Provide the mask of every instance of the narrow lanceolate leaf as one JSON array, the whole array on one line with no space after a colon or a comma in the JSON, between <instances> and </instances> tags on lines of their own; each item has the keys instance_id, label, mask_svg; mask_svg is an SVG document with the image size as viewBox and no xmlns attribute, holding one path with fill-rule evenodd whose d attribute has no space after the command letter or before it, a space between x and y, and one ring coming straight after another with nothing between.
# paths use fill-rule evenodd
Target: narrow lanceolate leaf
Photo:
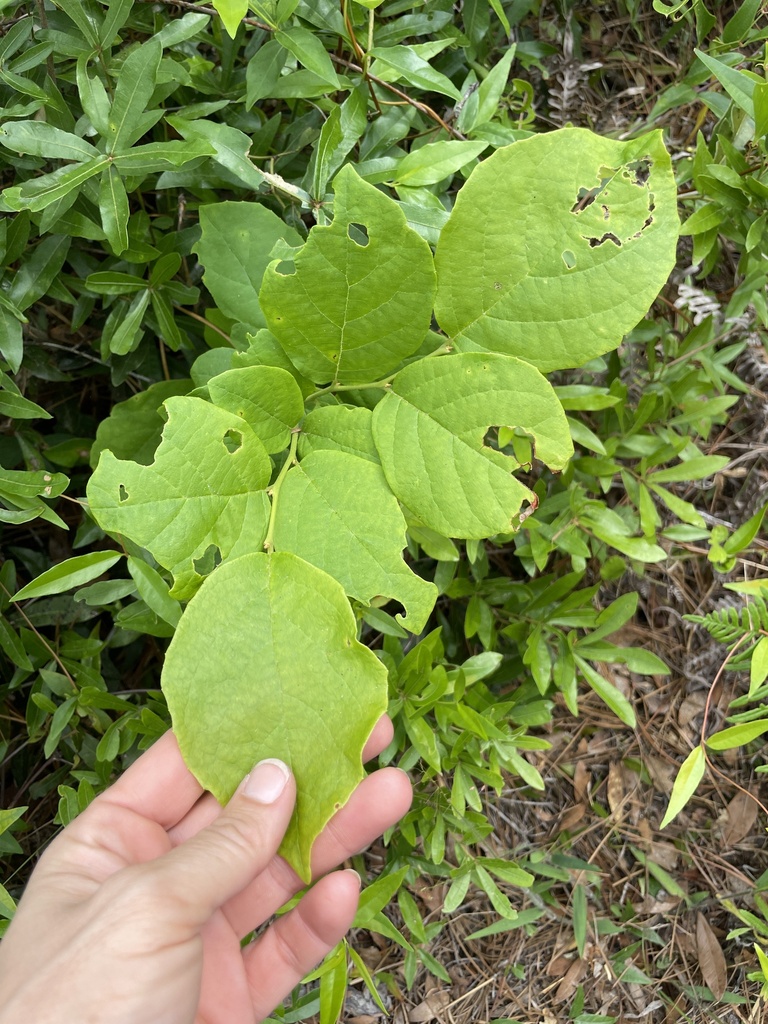
<instances>
[{"instance_id":1,"label":"narrow lanceolate leaf","mask_svg":"<svg viewBox=\"0 0 768 1024\"><path fill-rule=\"evenodd\" d=\"M738 724L715 733L707 738L706 744L709 749L719 751L731 749L744 746L753 741L768 731L768 719L759 719Z\"/></svg>"},{"instance_id":2,"label":"narrow lanceolate leaf","mask_svg":"<svg viewBox=\"0 0 768 1024\"><path fill-rule=\"evenodd\" d=\"M86 161L98 157L99 153L92 145L77 136L59 129L45 122L39 121L7 121L0 129L0 144L17 153L63 160Z\"/></svg>"},{"instance_id":3,"label":"narrow lanceolate leaf","mask_svg":"<svg viewBox=\"0 0 768 1024\"><path fill-rule=\"evenodd\" d=\"M591 666L587 661L577 656L575 661L584 678L589 685L622 722L631 728L636 728L636 718L634 710L629 700L621 693L619 689Z\"/></svg>"},{"instance_id":4,"label":"narrow lanceolate leaf","mask_svg":"<svg viewBox=\"0 0 768 1024\"><path fill-rule=\"evenodd\" d=\"M230 37L234 38L242 20L246 16L248 8L247 0L212 0L215 9L219 15Z\"/></svg>"},{"instance_id":5,"label":"narrow lanceolate leaf","mask_svg":"<svg viewBox=\"0 0 768 1024\"><path fill-rule=\"evenodd\" d=\"M112 165L103 172L100 186L99 197L99 207L102 221L102 225L108 241L116 255L120 255L128 246L128 232L127 228L130 211L128 199L124 183L116 168Z\"/></svg>"},{"instance_id":6,"label":"narrow lanceolate leaf","mask_svg":"<svg viewBox=\"0 0 768 1024\"><path fill-rule=\"evenodd\" d=\"M161 43L156 39L150 39L131 52L121 66L116 86L114 99L109 116L107 138L110 152L118 152L133 145L148 128L143 115L154 90L162 52Z\"/></svg>"},{"instance_id":7,"label":"narrow lanceolate leaf","mask_svg":"<svg viewBox=\"0 0 768 1024\"><path fill-rule=\"evenodd\" d=\"M265 490L271 471L270 460L260 440L244 420L199 398L173 397L165 403L168 419L152 466L117 460L110 451L103 451L98 466L87 486L91 512L106 532L125 535L151 552L156 561L174 574L173 597L182 600L191 596L219 559L260 550L268 522L269 504Z\"/></svg>"},{"instance_id":8,"label":"narrow lanceolate leaf","mask_svg":"<svg viewBox=\"0 0 768 1024\"><path fill-rule=\"evenodd\" d=\"M86 162L73 165L65 165L52 172L29 180L18 189L6 190L6 198L11 193L10 200L16 210L28 209L32 212L38 212L77 189L89 179L107 167L109 162L107 157L98 157Z\"/></svg>"},{"instance_id":9,"label":"narrow lanceolate leaf","mask_svg":"<svg viewBox=\"0 0 768 1024\"><path fill-rule=\"evenodd\" d=\"M372 652L356 641L356 623L342 587L326 574L290 553L244 555L221 566L206 582L187 607L166 655L162 680L180 749L191 772L224 803L256 761L266 757L282 758L291 768L297 781L297 807L280 851L303 880L310 881L310 854L315 839L339 807L344 804L363 777L362 749L387 703L387 672Z\"/></svg>"},{"instance_id":10,"label":"narrow lanceolate leaf","mask_svg":"<svg viewBox=\"0 0 768 1024\"><path fill-rule=\"evenodd\" d=\"M270 328L298 370L315 382L366 383L385 375L420 347L429 329L434 293L434 268L429 246L408 224L398 205L359 177L349 164L335 178L334 220L330 226L314 226L304 247L295 255L293 271L276 260L265 271L259 301Z\"/></svg>"},{"instance_id":11,"label":"narrow lanceolate leaf","mask_svg":"<svg viewBox=\"0 0 768 1024\"><path fill-rule=\"evenodd\" d=\"M513 357L472 353L437 357L411 364L395 376L391 390L373 411L373 433L386 478L395 495L426 526L448 537L481 538L515 529L522 502L536 503L532 492L511 475L520 466L515 459L483 443L489 427L520 428L534 439L535 457L557 471L567 464L573 450L566 418L550 384L534 367Z\"/></svg>"},{"instance_id":12,"label":"narrow lanceolate leaf","mask_svg":"<svg viewBox=\"0 0 768 1024\"><path fill-rule=\"evenodd\" d=\"M74 557L66 560L48 570L17 592L11 600L16 601L62 593L77 586L81 586L100 576L123 557L122 552L102 551Z\"/></svg>"},{"instance_id":13,"label":"narrow lanceolate leaf","mask_svg":"<svg viewBox=\"0 0 768 1024\"><path fill-rule=\"evenodd\" d=\"M752 653L750 665L750 678L749 697L768 679L768 636L763 636L754 649Z\"/></svg>"},{"instance_id":14,"label":"narrow lanceolate leaf","mask_svg":"<svg viewBox=\"0 0 768 1024\"><path fill-rule=\"evenodd\" d=\"M659 827L663 828L673 820L684 807L692 796L703 776L706 766L706 760L703 747L699 745L693 749L681 766L674 783L667 810Z\"/></svg>"},{"instance_id":15,"label":"narrow lanceolate leaf","mask_svg":"<svg viewBox=\"0 0 768 1024\"><path fill-rule=\"evenodd\" d=\"M212 378L208 383L209 398L215 405L234 413L246 421L262 442L268 453L281 452L288 446L292 429L297 426L304 412L304 404L300 389L293 376L287 371L277 367L265 366L251 366L227 371Z\"/></svg>"},{"instance_id":16,"label":"narrow lanceolate leaf","mask_svg":"<svg viewBox=\"0 0 768 1024\"><path fill-rule=\"evenodd\" d=\"M288 472L280 491L276 510L274 543L277 550L290 551L322 569L341 583L348 595L367 605L374 597L384 597L401 602L406 614L395 618L413 633L422 632L437 596L437 588L411 571L401 558L406 542L406 524L398 503L388 485L380 467L369 461L341 451L317 451Z\"/></svg>"},{"instance_id":17,"label":"narrow lanceolate leaf","mask_svg":"<svg viewBox=\"0 0 768 1024\"><path fill-rule=\"evenodd\" d=\"M458 196L452 213L442 232L435 259L439 283L434 315L460 350L489 350L520 356L545 371L577 366L617 345L623 335L643 317L674 265L677 233L676 192L670 161L659 132L626 143L600 138L585 129L570 128L531 137L499 150L475 169Z\"/></svg>"},{"instance_id":18,"label":"narrow lanceolate leaf","mask_svg":"<svg viewBox=\"0 0 768 1024\"><path fill-rule=\"evenodd\" d=\"M236 320L255 327L264 327L266 323L259 304L258 296L265 270L271 261L271 253L275 243L282 239L292 246L301 246L301 236L266 207L253 202L223 202L202 206L200 210L201 237L193 248L204 267L204 282L222 312Z\"/></svg>"}]
</instances>

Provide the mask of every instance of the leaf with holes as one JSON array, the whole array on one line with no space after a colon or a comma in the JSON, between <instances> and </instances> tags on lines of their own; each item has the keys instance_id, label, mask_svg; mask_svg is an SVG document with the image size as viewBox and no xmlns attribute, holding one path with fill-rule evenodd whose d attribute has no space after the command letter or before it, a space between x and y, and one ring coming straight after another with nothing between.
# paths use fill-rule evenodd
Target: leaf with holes
<instances>
[{"instance_id":1,"label":"leaf with holes","mask_svg":"<svg viewBox=\"0 0 768 1024\"><path fill-rule=\"evenodd\" d=\"M373 653L357 641L355 619L341 586L320 570L290 553L248 554L223 564L203 585L185 611L166 655L162 680L175 731L185 761L198 780L224 803L256 761L266 757L281 757L291 768L297 781L297 806L280 851L305 882L310 880L310 854L315 838L363 778L362 750L373 728L387 707L387 671Z\"/></svg>"},{"instance_id":2,"label":"leaf with holes","mask_svg":"<svg viewBox=\"0 0 768 1024\"><path fill-rule=\"evenodd\" d=\"M517 460L483 442L490 427L518 428L533 438L536 458L555 470L564 468L573 451L565 414L550 384L533 366L513 357L492 354L467 353L420 360L397 373L390 391L373 411L373 433L386 478L395 495L424 525L445 536L478 539L515 529L523 502L536 503L535 495L511 474L521 466Z\"/></svg>"},{"instance_id":3,"label":"leaf with holes","mask_svg":"<svg viewBox=\"0 0 768 1024\"><path fill-rule=\"evenodd\" d=\"M434 259L439 281L434 315L460 351L487 350L520 356L544 371L577 366L614 347L647 311L674 266L678 228L675 184L669 159L659 131L625 143L601 138L584 129L569 128L531 137L496 152L475 169L458 196L452 213L442 232Z\"/></svg>"},{"instance_id":4,"label":"leaf with holes","mask_svg":"<svg viewBox=\"0 0 768 1024\"><path fill-rule=\"evenodd\" d=\"M271 472L271 462L260 439L242 418L194 397L172 397L165 402L168 419L153 463L148 466L118 459L109 450L103 452L87 491L92 514L102 528L112 534L125 535L146 549L175 577L171 595L181 601L192 596L206 574L214 568L217 555L223 559L261 550L269 515L269 502L265 491Z\"/></svg>"},{"instance_id":5,"label":"leaf with holes","mask_svg":"<svg viewBox=\"0 0 768 1024\"><path fill-rule=\"evenodd\" d=\"M423 629L437 597L437 588L411 571L401 558L406 542L406 523L396 499L390 489L380 467L370 461L342 451L317 451L289 471L282 485L276 511L274 543L277 550L293 552L338 580L348 595L365 604L380 596L399 601L407 614L395 617L407 629L417 634Z\"/></svg>"},{"instance_id":6,"label":"leaf with holes","mask_svg":"<svg viewBox=\"0 0 768 1024\"><path fill-rule=\"evenodd\" d=\"M301 391L293 376L287 370L269 366L249 366L224 372L210 379L207 385L210 398L215 405L234 413L246 421L261 440L269 454L280 452L289 445L291 430L296 427L303 415L304 407Z\"/></svg>"},{"instance_id":7,"label":"leaf with holes","mask_svg":"<svg viewBox=\"0 0 768 1024\"><path fill-rule=\"evenodd\" d=\"M304 247L295 255L293 272L278 260L270 264L264 275L259 301L269 327L300 372L317 383L340 382L344 384L367 383L390 372L418 349L429 331L435 284L433 261L428 244L410 227L397 204L367 182L363 182L349 164L334 179L334 220L330 226L314 226Z\"/></svg>"}]
</instances>

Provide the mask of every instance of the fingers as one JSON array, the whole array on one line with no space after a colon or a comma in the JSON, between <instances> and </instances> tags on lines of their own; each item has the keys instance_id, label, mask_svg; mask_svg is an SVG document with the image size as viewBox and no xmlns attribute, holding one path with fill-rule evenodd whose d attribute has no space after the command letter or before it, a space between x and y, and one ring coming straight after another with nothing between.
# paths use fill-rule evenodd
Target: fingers
<instances>
[{"instance_id":1,"label":"fingers","mask_svg":"<svg viewBox=\"0 0 768 1024\"><path fill-rule=\"evenodd\" d=\"M347 803L332 819L318 838L312 852L313 877L320 877L363 849L401 818L410 807L412 792L408 776L397 768L384 768L370 775L360 784ZM303 882L279 855L271 861L264 872L222 908L235 933L242 937L264 921L303 887Z\"/></svg>"},{"instance_id":2,"label":"fingers","mask_svg":"<svg viewBox=\"0 0 768 1024\"><path fill-rule=\"evenodd\" d=\"M340 871L326 877L307 893L293 910L276 921L258 941L244 951L243 957L254 1006L254 1019L263 1020L319 961L340 941L351 925L356 912L359 894L359 879L353 871Z\"/></svg>"},{"instance_id":3,"label":"fingers","mask_svg":"<svg viewBox=\"0 0 768 1024\"><path fill-rule=\"evenodd\" d=\"M126 771L106 792L105 798L114 804L136 812L168 829L177 824L190 810L203 793L203 789L185 765L181 756L176 739L172 732L167 732Z\"/></svg>"},{"instance_id":4,"label":"fingers","mask_svg":"<svg viewBox=\"0 0 768 1024\"><path fill-rule=\"evenodd\" d=\"M213 911L247 887L257 875L263 872L275 855L289 822L295 801L295 782L283 762L267 759L256 766L212 824L203 829L182 845L144 867L154 886L164 893L163 903L173 914L175 923L193 932L209 919Z\"/></svg>"}]
</instances>

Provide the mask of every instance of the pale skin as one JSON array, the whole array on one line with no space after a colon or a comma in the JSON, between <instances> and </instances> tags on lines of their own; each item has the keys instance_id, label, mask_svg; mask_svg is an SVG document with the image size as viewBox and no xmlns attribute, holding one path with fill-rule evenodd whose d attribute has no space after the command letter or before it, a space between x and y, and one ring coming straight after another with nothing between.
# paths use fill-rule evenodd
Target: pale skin
<instances>
[{"instance_id":1,"label":"pale skin","mask_svg":"<svg viewBox=\"0 0 768 1024\"><path fill-rule=\"evenodd\" d=\"M261 1021L347 932L356 911L360 881L353 871L334 869L400 819L410 806L411 790L407 775L394 768L382 768L366 778L316 841L312 858L315 884L293 910L275 920L257 941L240 950L240 941L303 887L301 880L276 852L291 815L295 798L295 781L282 763L268 760L257 765L223 810L184 767L173 733L167 733L51 843L35 869L14 919L0 946L0 1024L52 1024L67 1021L89 1024L251 1024ZM392 724L383 717L370 738L363 756L368 760L388 745Z\"/></svg>"}]
</instances>

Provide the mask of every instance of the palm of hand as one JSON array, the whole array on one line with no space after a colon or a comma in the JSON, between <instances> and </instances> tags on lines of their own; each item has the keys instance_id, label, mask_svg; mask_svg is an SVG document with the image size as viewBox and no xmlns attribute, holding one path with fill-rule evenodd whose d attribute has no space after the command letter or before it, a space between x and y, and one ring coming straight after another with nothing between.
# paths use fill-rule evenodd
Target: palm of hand
<instances>
[{"instance_id":1,"label":"palm of hand","mask_svg":"<svg viewBox=\"0 0 768 1024\"><path fill-rule=\"evenodd\" d=\"M185 769L172 734L165 735L58 838L42 858L0 951L0 1022L64 1019L165 1024L250 1024L263 1018L346 931L356 908L358 881L350 872L335 872L319 881L292 911L276 920L255 943L241 950L240 940L265 921L303 886L286 862L274 854L292 811L293 780L268 816L253 849L253 838L230 828L228 840L253 866L253 872L221 900L205 898L206 879L227 872L226 849L206 840L222 809ZM366 845L404 813L411 798L406 776L393 768L369 776L316 842L312 864L317 878ZM365 756L372 757L388 743L392 725L384 718L369 741Z\"/></svg>"}]
</instances>

